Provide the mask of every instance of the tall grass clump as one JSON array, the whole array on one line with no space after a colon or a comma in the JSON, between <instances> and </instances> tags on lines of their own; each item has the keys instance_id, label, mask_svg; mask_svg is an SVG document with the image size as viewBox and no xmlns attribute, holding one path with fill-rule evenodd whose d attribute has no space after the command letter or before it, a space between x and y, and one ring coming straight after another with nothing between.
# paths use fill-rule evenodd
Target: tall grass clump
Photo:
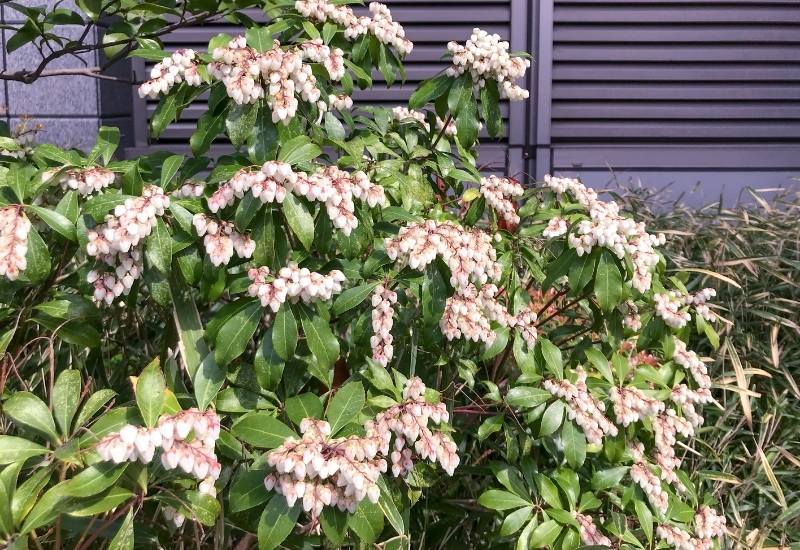
<instances>
[{"instance_id":1,"label":"tall grass clump","mask_svg":"<svg viewBox=\"0 0 800 550\"><path fill-rule=\"evenodd\" d=\"M672 264L683 271L695 271L703 277L692 282L698 286L716 286L718 312L729 321L721 331L722 341L717 354L709 347L699 349L714 357L713 372L719 406L706 408L706 423L694 448L684 451L692 458L697 475L713 480L731 529L740 548L784 547L800 540L800 330L800 193L783 191L766 199L766 194L750 191L741 203L728 209L717 203L698 209L657 200L657 193L638 191L624 194L624 203L651 227L671 234L665 252Z\"/></svg>"}]
</instances>

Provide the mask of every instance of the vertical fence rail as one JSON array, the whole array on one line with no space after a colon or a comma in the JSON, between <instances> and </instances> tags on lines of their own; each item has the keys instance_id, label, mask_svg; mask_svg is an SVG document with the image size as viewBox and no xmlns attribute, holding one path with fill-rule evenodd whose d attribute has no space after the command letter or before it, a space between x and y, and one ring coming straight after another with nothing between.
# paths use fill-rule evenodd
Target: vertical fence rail
<instances>
[{"instance_id":1,"label":"vertical fence rail","mask_svg":"<svg viewBox=\"0 0 800 550\"><path fill-rule=\"evenodd\" d=\"M531 165L529 169L532 176L540 179L551 170L552 164L551 135L552 81L553 53L553 30L554 0L535 0L536 11L535 15L531 20L531 38L534 48L535 64L532 72L533 78L531 89L535 91L531 111L531 122L529 126L528 143L526 150Z\"/></svg>"}]
</instances>

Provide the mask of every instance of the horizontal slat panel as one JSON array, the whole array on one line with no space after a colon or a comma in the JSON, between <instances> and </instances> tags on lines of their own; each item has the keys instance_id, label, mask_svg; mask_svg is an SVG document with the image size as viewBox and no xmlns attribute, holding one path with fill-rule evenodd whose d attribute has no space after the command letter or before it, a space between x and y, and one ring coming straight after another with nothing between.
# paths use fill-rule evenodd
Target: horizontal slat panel
<instances>
[{"instance_id":1,"label":"horizontal slat panel","mask_svg":"<svg viewBox=\"0 0 800 550\"><path fill-rule=\"evenodd\" d=\"M680 103L661 102L560 102L553 105L553 117L557 119L726 119L800 119L800 101L793 104L782 103L767 104L757 103L738 103L734 102L710 104L706 102Z\"/></svg>"},{"instance_id":2,"label":"horizontal slat panel","mask_svg":"<svg viewBox=\"0 0 800 550\"><path fill-rule=\"evenodd\" d=\"M661 100L800 100L800 84L748 83L720 84L706 83L675 83L659 84L632 82L603 84L595 83L557 83L553 83L553 96L556 100L560 99Z\"/></svg>"},{"instance_id":3,"label":"horizontal slat panel","mask_svg":"<svg viewBox=\"0 0 800 550\"><path fill-rule=\"evenodd\" d=\"M554 47L553 56L555 61L581 61L585 62L598 61L615 62L648 61L695 62L701 61L714 62L722 61L729 62L752 62L757 61L769 63L792 61L800 63L800 47L792 46L753 44L744 46L734 45L705 45L700 49L695 44L689 45L642 44L632 47L625 45L565 44L559 44Z\"/></svg>"},{"instance_id":4,"label":"horizontal slat panel","mask_svg":"<svg viewBox=\"0 0 800 550\"><path fill-rule=\"evenodd\" d=\"M585 43L589 42L608 43L683 43L687 42L699 44L721 42L737 43L754 42L760 43L769 42L779 42L800 44L800 31L796 25L764 25L760 26L736 25L692 25L662 24L646 25L640 24L632 25L611 24L600 26L573 24L556 24L554 30L554 38L556 42L576 42Z\"/></svg>"},{"instance_id":5,"label":"horizontal slat panel","mask_svg":"<svg viewBox=\"0 0 800 550\"><path fill-rule=\"evenodd\" d=\"M579 122L553 120L552 137L564 140L579 141L590 139L598 139L612 141L636 139L649 140L691 140L712 139L717 140L800 139L800 119L770 122L748 121L739 122L705 121L667 122L662 120L644 121L620 121L588 120Z\"/></svg>"},{"instance_id":6,"label":"horizontal slat panel","mask_svg":"<svg viewBox=\"0 0 800 550\"><path fill-rule=\"evenodd\" d=\"M468 38L475 24L453 23L448 22L438 23L431 22L430 24L408 24L404 25L407 37L413 42L445 43L451 40L457 40L462 42ZM196 47L201 45L207 46L208 40L217 33L227 33L233 35L242 34L242 28L234 25L209 25L201 28L182 28L162 37L165 44L180 44L185 47L189 46ZM480 26L489 32L507 35L508 26L495 23Z\"/></svg>"},{"instance_id":7,"label":"horizontal slat panel","mask_svg":"<svg viewBox=\"0 0 800 550\"><path fill-rule=\"evenodd\" d=\"M627 6L655 5L669 7L679 7L683 10L687 5L692 6L702 5L728 7L733 9L744 6L782 6L789 7L796 6L796 0L678 0L570 0L555 0L555 5L560 6L590 6L603 5L608 7Z\"/></svg>"},{"instance_id":8,"label":"horizontal slat panel","mask_svg":"<svg viewBox=\"0 0 800 550\"><path fill-rule=\"evenodd\" d=\"M582 169L603 170L609 166L630 169L677 169L688 168L705 169L786 169L796 167L800 156L800 146L787 146L778 142L764 145L734 146L682 145L672 144L655 147L635 144L623 144L612 146L592 145L559 147L554 153L554 165L561 167L573 167Z\"/></svg>"},{"instance_id":9,"label":"horizontal slat panel","mask_svg":"<svg viewBox=\"0 0 800 550\"><path fill-rule=\"evenodd\" d=\"M713 24L730 23L800 23L800 13L791 6L776 6L769 8L755 5L730 8L724 6L706 7L700 5L684 6L679 9L657 5L641 5L637 3L613 6L582 6L578 8L558 3L555 8L555 19L561 23L660 23L709 23Z\"/></svg>"},{"instance_id":10,"label":"horizontal slat panel","mask_svg":"<svg viewBox=\"0 0 800 550\"><path fill-rule=\"evenodd\" d=\"M753 63L724 65L720 64L656 63L569 63L563 62L554 65L552 78L556 81L567 80L590 81L689 81L697 82L708 81L729 81L733 82L754 81L800 81L800 63L790 63L773 66Z\"/></svg>"}]
</instances>

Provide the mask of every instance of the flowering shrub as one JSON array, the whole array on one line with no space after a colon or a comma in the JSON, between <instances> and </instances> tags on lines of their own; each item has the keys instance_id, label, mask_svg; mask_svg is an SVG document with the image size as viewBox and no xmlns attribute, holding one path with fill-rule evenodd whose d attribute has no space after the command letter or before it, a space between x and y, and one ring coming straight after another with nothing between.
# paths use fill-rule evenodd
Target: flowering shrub
<instances>
[{"instance_id":1,"label":"flowering shrub","mask_svg":"<svg viewBox=\"0 0 800 550\"><path fill-rule=\"evenodd\" d=\"M516 83L531 63L498 37L476 29L465 45L449 44L452 67L418 87L407 106L351 112L353 87L370 85L376 67L390 84L403 75L401 58L413 48L385 5L372 3L367 16L326 0L301 0L268 6L271 24L259 27L243 15L244 36L215 36L206 52L165 52L150 38L132 53L156 62L139 94L161 99L150 124L156 136L203 92L210 101L190 141L194 158L156 153L131 160L113 160L120 132L104 127L89 155L44 144L3 158L0 183L0 342L5 435L0 436L0 535L9 546L94 547L106 539L113 548L178 544L271 548L315 544L408 548L423 544L449 548L458 541L523 548L714 548L726 529L701 476L681 470L682 457L703 420L700 406L714 400L704 360L685 345L693 331L717 343L712 290L690 291L684 274L669 275L658 247L665 242L576 180L549 176L539 183L479 173L475 159L479 130L501 136L500 99L524 100L529 94ZM228 136L236 151L213 161L203 155L220 135Z\"/></svg>"}]
</instances>

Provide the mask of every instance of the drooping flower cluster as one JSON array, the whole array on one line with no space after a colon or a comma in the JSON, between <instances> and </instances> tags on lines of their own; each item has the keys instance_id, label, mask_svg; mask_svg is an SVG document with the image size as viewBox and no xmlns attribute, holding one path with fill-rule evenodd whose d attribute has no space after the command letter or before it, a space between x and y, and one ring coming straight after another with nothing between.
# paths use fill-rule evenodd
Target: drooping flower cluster
<instances>
[{"instance_id":1,"label":"drooping flower cluster","mask_svg":"<svg viewBox=\"0 0 800 550\"><path fill-rule=\"evenodd\" d=\"M608 249L621 259L629 255L634 267L632 286L644 294L650 287L652 280L652 269L658 264L660 257L654 247L665 244L664 234L653 235L646 232L644 223L620 216L619 205L613 201L601 201L595 191L584 186L579 180L545 175L545 185L560 195L568 192L589 212L590 220L581 220L568 238L568 245L575 250L579 256L590 253L595 246L601 246ZM552 234L556 233L554 226Z\"/></svg>"},{"instance_id":2,"label":"drooping flower cluster","mask_svg":"<svg viewBox=\"0 0 800 550\"><path fill-rule=\"evenodd\" d=\"M704 417L696 410L695 405L700 405L708 403L714 400L708 388L700 388L696 390L692 390L685 384L680 384L671 391L671 400L675 403L681 406L681 410L685 418L696 428L700 426L704 423Z\"/></svg>"},{"instance_id":3,"label":"drooping flower cluster","mask_svg":"<svg viewBox=\"0 0 800 550\"><path fill-rule=\"evenodd\" d=\"M585 545L594 545L611 547L611 540L600 532L593 520L591 516L586 515L576 512L572 512L572 514L578 523L581 540Z\"/></svg>"},{"instance_id":4,"label":"drooping flower cluster","mask_svg":"<svg viewBox=\"0 0 800 550\"><path fill-rule=\"evenodd\" d=\"M566 219L557 215L556 217L550 219L542 234L546 238L551 239L566 234L568 227Z\"/></svg>"},{"instance_id":5,"label":"drooping flower cluster","mask_svg":"<svg viewBox=\"0 0 800 550\"><path fill-rule=\"evenodd\" d=\"M342 111L348 111L352 109L353 103L352 97L348 95L344 94L337 94L339 95L330 94L328 97L328 103L331 109Z\"/></svg>"},{"instance_id":6,"label":"drooping flower cluster","mask_svg":"<svg viewBox=\"0 0 800 550\"><path fill-rule=\"evenodd\" d=\"M641 487L648 499L651 505L662 513L666 512L669 506L669 496L662 486L659 477L653 473L651 467L646 461L644 457L644 446L639 441L632 445L630 449L634 459L634 463L630 469L630 475L632 480Z\"/></svg>"},{"instance_id":7,"label":"drooping flower cluster","mask_svg":"<svg viewBox=\"0 0 800 550\"><path fill-rule=\"evenodd\" d=\"M289 164L278 161L267 161L257 170L246 168L241 169L227 182L220 185L208 199L207 203L210 210L215 213L234 203L236 199L242 199L247 192L249 192L264 203L282 203L287 192L286 185L298 177L292 170Z\"/></svg>"},{"instance_id":8,"label":"drooping flower cluster","mask_svg":"<svg viewBox=\"0 0 800 550\"><path fill-rule=\"evenodd\" d=\"M509 43L501 40L499 34L490 34L484 30L475 28L469 38L464 45L454 42L449 42L447 46L452 55L453 65L447 69L447 75L458 76L466 72L470 74L476 89L484 87L487 79L496 80L501 97L514 101L521 101L529 98L529 92L513 82L523 77L526 71L530 66L530 61L522 57L514 57L509 52Z\"/></svg>"},{"instance_id":9,"label":"drooping flower cluster","mask_svg":"<svg viewBox=\"0 0 800 550\"><path fill-rule=\"evenodd\" d=\"M402 26L393 20L389 9L386 5L376 2L370 3L369 7L372 17L358 16L346 5L333 3L328 0L296 0L295 9L307 18L314 22L323 23L329 20L345 28L344 35L348 40L352 40L369 32L375 36L379 41L394 48L401 56L405 56L413 50L413 45L405 36L405 32Z\"/></svg>"},{"instance_id":10,"label":"drooping flower cluster","mask_svg":"<svg viewBox=\"0 0 800 550\"><path fill-rule=\"evenodd\" d=\"M654 458L661 471L661 478L674 486L678 490L684 493L685 489L674 471L679 468L682 461L678 457L674 448L677 442L678 435L688 438L694 435L694 428L687 418L678 416L674 409L667 409L653 419L653 429L655 437L655 453Z\"/></svg>"},{"instance_id":11,"label":"drooping flower cluster","mask_svg":"<svg viewBox=\"0 0 800 550\"><path fill-rule=\"evenodd\" d=\"M354 198L366 203L371 207L386 205L386 200L383 187L373 184L364 172L358 171L350 173L333 166L326 166L319 169L314 174L308 175L302 172L298 173L296 178L287 182L287 189L310 200L325 203L326 211L334 226L342 231L345 235L349 235L358 225L358 220L355 214Z\"/></svg>"},{"instance_id":12,"label":"drooping flower cluster","mask_svg":"<svg viewBox=\"0 0 800 550\"><path fill-rule=\"evenodd\" d=\"M117 464L129 461L138 461L146 465L153 460L156 450L161 448L161 464L167 470L181 469L185 473L191 475L200 481L199 491L213 496L217 493L213 483L220 476L221 464L217 459L214 450L220 431L220 419L212 409L202 412L194 408L170 415L163 415L159 418L156 426L152 428L140 427L128 424L119 431L108 435L96 444L96 451L102 460L111 461ZM178 526L181 522L175 521Z\"/></svg>"},{"instance_id":13,"label":"drooping flower cluster","mask_svg":"<svg viewBox=\"0 0 800 550\"><path fill-rule=\"evenodd\" d=\"M94 286L94 299L98 302L112 303L115 298L129 292L134 282L141 274L142 257L140 245L145 238L149 236L158 219L169 205L169 198L160 187L152 185L145 187L140 197L126 199L124 204L118 205L112 214L107 215L104 223L87 232L88 242L86 248L87 254L96 258L114 268L114 272L90 271L86 280Z\"/></svg>"},{"instance_id":14,"label":"drooping flower cluster","mask_svg":"<svg viewBox=\"0 0 800 550\"><path fill-rule=\"evenodd\" d=\"M98 192L114 183L116 177L114 172L102 167L97 166L89 168L82 168L66 169L59 174L58 182L64 190L69 189L76 190L83 196L87 196L93 193ZM44 179L48 180L59 170L53 170L45 173Z\"/></svg>"},{"instance_id":15,"label":"drooping flower cluster","mask_svg":"<svg viewBox=\"0 0 800 550\"><path fill-rule=\"evenodd\" d=\"M490 280L499 280L502 269L496 258L490 235L477 229L468 229L450 221L438 222L434 220L426 220L425 222L417 223L401 228L397 236L385 240L385 250L390 259L409 266L413 269L423 269L435 259L438 254L448 266L451 273L450 283L457 289L465 289L472 282L483 284Z\"/></svg>"},{"instance_id":16,"label":"drooping flower cluster","mask_svg":"<svg viewBox=\"0 0 800 550\"><path fill-rule=\"evenodd\" d=\"M264 203L283 202L288 191L316 202L324 203L332 224L348 236L358 225L358 220L355 214L354 198L365 202L371 207L385 204L386 200L383 188L372 183L364 172L358 171L350 173L333 166L320 167L315 173L309 175L304 172L293 172L289 164L278 161L267 161L259 170L243 169L237 172L230 181L221 185L208 199L208 207L214 213L234 203L236 198L242 198L248 191Z\"/></svg>"},{"instance_id":17,"label":"drooping flower cluster","mask_svg":"<svg viewBox=\"0 0 800 550\"><path fill-rule=\"evenodd\" d=\"M668 326L678 329L682 328L692 319L688 308L694 308L696 314L708 321L712 321L716 319L715 315L710 309L707 302L717 294L713 288L705 288L696 293L688 293L675 290L654 294L655 308L656 314L663 319Z\"/></svg>"},{"instance_id":18,"label":"drooping flower cluster","mask_svg":"<svg viewBox=\"0 0 800 550\"><path fill-rule=\"evenodd\" d=\"M614 436L618 435L618 428L604 414L605 408L604 404L589 393L586 383L587 373L580 365L575 371L577 378L574 384L566 379L557 382L548 379L543 382L544 388L552 394L566 401L568 406L567 413L569 418L575 421L578 426L582 428L588 442L594 444L602 444L603 437L607 435Z\"/></svg>"},{"instance_id":19,"label":"drooping flower cluster","mask_svg":"<svg viewBox=\"0 0 800 550\"><path fill-rule=\"evenodd\" d=\"M0 208L0 276L4 276L10 280L16 280L21 272L27 268L26 256L28 248L28 236L31 224L22 209L22 205L12 205Z\"/></svg>"},{"instance_id":20,"label":"drooping flower cluster","mask_svg":"<svg viewBox=\"0 0 800 550\"><path fill-rule=\"evenodd\" d=\"M320 41L310 41L292 49L283 49L278 41L274 41L271 49L262 53L247 45L245 37L240 36L231 40L227 46L215 48L212 54L214 61L207 66L211 77L224 83L228 95L239 105L254 103L264 97L271 110L273 122L287 124L295 116L299 103L296 93L306 102L315 103L320 99L321 94L311 67L304 60L323 63L332 80L339 80L344 74L343 52L338 49L332 50Z\"/></svg>"},{"instance_id":21,"label":"drooping flower cluster","mask_svg":"<svg viewBox=\"0 0 800 550\"><path fill-rule=\"evenodd\" d=\"M223 220L214 219L202 213L196 213L193 218L193 224L198 236L202 237L206 252L212 264L218 266L229 263L234 253L240 258L244 259L252 257L256 246L255 241L248 235L236 231L233 223Z\"/></svg>"},{"instance_id":22,"label":"drooping flower cluster","mask_svg":"<svg viewBox=\"0 0 800 550\"><path fill-rule=\"evenodd\" d=\"M204 193L205 185L203 182L192 180L187 180L183 185L171 193L171 196L177 199L183 199L198 198L202 197Z\"/></svg>"},{"instance_id":23,"label":"drooping flower cluster","mask_svg":"<svg viewBox=\"0 0 800 550\"><path fill-rule=\"evenodd\" d=\"M642 326L641 318L638 311L638 308L634 302L629 299L618 306L623 315L623 326L628 329L638 332Z\"/></svg>"},{"instance_id":24,"label":"drooping flower cluster","mask_svg":"<svg viewBox=\"0 0 800 550\"><path fill-rule=\"evenodd\" d=\"M297 264L293 262L280 269L276 277L269 281L270 271L268 267L251 268L248 272L248 276L252 282L248 288L248 295L258 297L263 307L270 307L272 311L277 313L283 303L288 300L294 303L300 300L307 304L317 301L326 301L342 291L342 283L346 280L344 274L338 270L332 270L326 275L311 271L306 268L299 268Z\"/></svg>"},{"instance_id":25,"label":"drooping flower cluster","mask_svg":"<svg viewBox=\"0 0 800 550\"><path fill-rule=\"evenodd\" d=\"M494 321L507 328L518 330L531 350L537 341L538 334L535 324L537 320L536 312L530 307L525 308L515 315L509 312L506 306L498 301L499 290L494 284L486 283L479 290L471 283L465 288L459 290L447 299L440 323L440 328L447 339L451 340L462 337L474 341L482 341L488 346L494 342L496 336L489 322Z\"/></svg>"},{"instance_id":26,"label":"drooping flower cluster","mask_svg":"<svg viewBox=\"0 0 800 550\"><path fill-rule=\"evenodd\" d=\"M706 366L694 351L688 350L686 344L681 340L675 337L674 341L675 345L675 350L673 354L673 360L681 366L690 372L700 388L710 388L712 383Z\"/></svg>"},{"instance_id":27,"label":"drooping flower cluster","mask_svg":"<svg viewBox=\"0 0 800 550\"><path fill-rule=\"evenodd\" d=\"M645 418L654 416L664 411L665 407L664 403L657 399L649 397L640 389L633 387L611 387L609 394L609 399L614 405L614 410L617 422L626 427Z\"/></svg>"},{"instance_id":28,"label":"drooping flower cluster","mask_svg":"<svg viewBox=\"0 0 800 550\"><path fill-rule=\"evenodd\" d=\"M689 533L682 529L668 524L662 524L658 526L657 531L659 538L678 550L710 550L713 546L712 539L724 536L726 532L726 521L724 516L717 515L715 511L706 506L702 506L696 513L694 518L696 537L692 537Z\"/></svg>"},{"instance_id":29,"label":"drooping flower cluster","mask_svg":"<svg viewBox=\"0 0 800 550\"><path fill-rule=\"evenodd\" d=\"M160 94L169 92L175 85L185 81L190 86L199 86L203 83L198 70L196 53L191 49L179 49L152 67L150 75L151 79L144 82L139 88L138 93L141 98L148 97L155 100Z\"/></svg>"},{"instance_id":30,"label":"drooping flower cluster","mask_svg":"<svg viewBox=\"0 0 800 550\"><path fill-rule=\"evenodd\" d=\"M494 175L490 176L481 178L480 183L480 193L485 199L489 206L493 208L497 214L509 224L515 226L519 223L520 219L513 202L513 198L521 196L525 191L518 181L512 178L500 178Z\"/></svg>"},{"instance_id":31,"label":"drooping flower cluster","mask_svg":"<svg viewBox=\"0 0 800 550\"><path fill-rule=\"evenodd\" d=\"M428 133L430 128L425 115L422 111L410 109L404 106L397 106L392 109L393 118L397 121L402 122L415 121L419 122ZM445 129L445 121L436 115L436 120L437 132L443 132L443 136L450 137L457 135L457 128L454 120L450 120ZM479 124L482 128L482 123Z\"/></svg>"},{"instance_id":32,"label":"drooping flower cluster","mask_svg":"<svg viewBox=\"0 0 800 550\"><path fill-rule=\"evenodd\" d=\"M448 435L428 428L429 421L438 424L448 422L448 413L443 403L429 404L422 397L425 387L419 378L412 378L407 383L404 393L404 401L382 412L364 425L366 435L333 438L328 422L311 418L304 419L300 424L301 438L291 438L268 453L266 462L276 470L267 476L264 482L267 489L274 490L285 497L290 507L301 498L304 510L311 515L311 528L315 527L324 506L335 506L343 511L355 512L359 502L366 498L375 504L381 495L377 483L381 474L388 471L387 455L391 458L391 468L394 476L406 475L413 466L414 452L419 458L438 462L451 476L459 461L455 444Z\"/></svg>"},{"instance_id":33,"label":"drooping flower cluster","mask_svg":"<svg viewBox=\"0 0 800 550\"><path fill-rule=\"evenodd\" d=\"M393 307L397 300L397 293L387 288L383 285L378 285L373 292L371 301L373 309L372 312L372 321L373 335L370 340L372 351L372 358L381 366L386 367L393 356L393 337L391 333L394 312Z\"/></svg>"}]
</instances>

